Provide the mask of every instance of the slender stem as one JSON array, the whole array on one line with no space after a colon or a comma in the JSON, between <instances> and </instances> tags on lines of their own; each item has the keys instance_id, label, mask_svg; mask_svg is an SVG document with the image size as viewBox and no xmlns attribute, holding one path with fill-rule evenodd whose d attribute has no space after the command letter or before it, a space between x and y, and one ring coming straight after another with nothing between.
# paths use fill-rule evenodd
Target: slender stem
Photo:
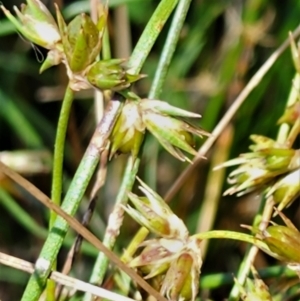
<instances>
[{"instance_id":1,"label":"slender stem","mask_svg":"<svg viewBox=\"0 0 300 301\"><path fill-rule=\"evenodd\" d=\"M125 263L128 263L131 259L132 261L132 257L140 245L141 242L143 242L149 233L149 231L147 228L143 227L142 226L131 241L127 248L124 252L121 258Z\"/></svg>"},{"instance_id":2,"label":"slender stem","mask_svg":"<svg viewBox=\"0 0 300 301\"><path fill-rule=\"evenodd\" d=\"M161 94L163 85L166 78L169 67L179 39L180 33L190 6L191 0L180 0L174 14L168 35L158 64L148 97L151 99L156 97Z\"/></svg>"},{"instance_id":3,"label":"slender stem","mask_svg":"<svg viewBox=\"0 0 300 301\"><path fill-rule=\"evenodd\" d=\"M125 205L127 201L127 191L132 189L131 183L134 183L136 173L137 173L140 161L139 159L135 159L135 162L133 162L134 159L131 155L130 157L123 176L123 181L120 187L116 200L114 208L109 218L108 223L105 234L103 239L103 243L110 251L114 247L118 233L123 221L123 217L124 211L120 204ZM99 255L94 265L92 274L89 282L94 283L100 285L102 282L106 272L108 265L108 259L103 253L99 253ZM90 300L91 296L87 294L83 300Z\"/></svg>"},{"instance_id":4,"label":"slender stem","mask_svg":"<svg viewBox=\"0 0 300 301\"><path fill-rule=\"evenodd\" d=\"M175 11L165 44L159 60L151 87L148 96L149 99L153 99L158 98L161 94L163 89L163 85L165 81L169 68L172 58L174 54L185 19L190 6L191 0L180 0ZM154 190L156 187L156 180L157 168L156 159L158 154L159 146L157 141L154 143L152 143L151 157L153 161L153 164L149 164L147 172L145 178Z\"/></svg>"},{"instance_id":5,"label":"slender stem","mask_svg":"<svg viewBox=\"0 0 300 301\"><path fill-rule=\"evenodd\" d=\"M53 162L52 187L51 192L51 199L55 204L60 205L61 201L62 186L63 168L64 148L67 129L70 112L72 104L74 97L74 93L69 86L66 89L64 98L63 100L59 118L57 128L56 138L55 140ZM49 227L51 229L57 216L54 212L50 212L50 216Z\"/></svg>"},{"instance_id":6,"label":"slender stem","mask_svg":"<svg viewBox=\"0 0 300 301\"><path fill-rule=\"evenodd\" d=\"M196 234L192 236L202 240L209 239L229 239L241 241L253 244L258 246L261 248L265 249L269 249L265 243L257 239L253 236L248 234L232 231L222 230L211 230L213 231L209 231Z\"/></svg>"},{"instance_id":7,"label":"slender stem","mask_svg":"<svg viewBox=\"0 0 300 301\"><path fill-rule=\"evenodd\" d=\"M161 31L165 23L168 19L173 10L177 4L178 0L162 0L153 14L146 27L142 35L134 49L129 61L129 65L131 73L135 74L139 73L139 72L143 65L151 50L153 45Z\"/></svg>"},{"instance_id":8,"label":"slender stem","mask_svg":"<svg viewBox=\"0 0 300 301\"><path fill-rule=\"evenodd\" d=\"M68 122L72 104L74 97L74 93L69 86L66 89L59 117L55 142L54 149L53 164L52 185L51 194L51 198L55 204L60 205L61 201L62 186L63 168L64 148ZM47 300L51 301L55 301L55 282L52 280L48 280L46 289L47 293ZM49 225L49 229L51 229L57 216L55 212L51 211L50 214ZM56 261L53 261L52 269L56 270Z\"/></svg>"},{"instance_id":9,"label":"slender stem","mask_svg":"<svg viewBox=\"0 0 300 301\"><path fill-rule=\"evenodd\" d=\"M122 101L118 100L109 102L104 117L98 125L89 145L79 166L61 207L64 211L72 216L75 214L89 182L93 174L99 160L99 155L106 142L115 121L116 116L120 113ZM65 236L69 227L68 223L61 217L57 217L36 263L35 273L31 276L21 300L24 301L33 301L38 300L46 283L47 278L51 271L52 265L56 258Z\"/></svg>"}]
</instances>

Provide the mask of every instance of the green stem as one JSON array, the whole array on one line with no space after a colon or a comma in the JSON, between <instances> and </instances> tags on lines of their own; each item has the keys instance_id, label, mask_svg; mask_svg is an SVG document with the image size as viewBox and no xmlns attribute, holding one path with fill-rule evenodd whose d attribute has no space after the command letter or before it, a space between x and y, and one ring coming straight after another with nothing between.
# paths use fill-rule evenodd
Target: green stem
<instances>
[{"instance_id":1,"label":"green stem","mask_svg":"<svg viewBox=\"0 0 300 301\"><path fill-rule=\"evenodd\" d=\"M153 46L165 23L168 19L171 13L177 4L178 0L162 0L153 14L147 25L132 54L129 61L129 65L131 73L138 74L150 52Z\"/></svg>"},{"instance_id":2,"label":"green stem","mask_svg":"<svg viewBox=\"0 0 300 301\"><path fill-rule=\"evenodd\" d=\"M163 87L169 68L172 59L179 39L181 30L183 26L186 16L190 6L191 0L180 0L176 8L164 47L159 60L150 90L148 96L149 99L154 99L159 97L162 93ZM151 158L152 164L149 164L145 178L150 186L155 190L156 188L156 182L157 168L156 159L158 155L159 145L157 141L151 144L152 148L151 153Z\"/></svg>"},{"instance_id":3,"label":"green stem","mask_svg":"<svg viewBox=\"0 0 300 301\"><path fill-rule=\"evenodd\" d=\"M158 97L161 94L163 85L165 81L169 67L179 39L180 33L190 6L191 0L180 0L174 14L174 15L162 53L158 64L148 97L151 99Z\"/></svg>"},{"instance_id":4,"label":"green stem","mask_svg":"<svg viewBox=\"0 0 300 301\"><path fill-rule=\"evenodd\" d=\"M103 40L102 53L102 57L105 61L106 60L111 58L111 49L110 47L109 34L107 26L104 31Z\"/></svg>"},{"instance_id":5,"label":"green stem","mask_svg":"<svg viewBox=\"0 0 300 301\"><path fill-rule=\"evenodd\" d=\"M69 86L66 89L60 112L57 128L57 130L54 148L53 165L52 183L51 196L52 201L59 206L61 202L62 184L63 172L63 167L64 149L68 122L73 101L74 97L74 93ZM47 286L46 290L47 294L47 301L55 301L55 290L56 286L54 281L49 279L47 282ZM55 212L50 212L49 229L51 229L54 223L57 216ZM56 270L56 261L53 261L52 269Z\"/></svg>"},{"instance_id":6,"label":"green stem","mask_svg":"<svg viewBox=\"0 0 300 301\"><path fill-rule=\"evenodd\" d=\"M241 241L245 242L250 243L264 249L269 249L265 243L259 240L253 236L248 234L233 231L221 230L211 230L213 231L209 231L196 234L192 236L201 240L210 239L229 239Z\"/></svg>"},{"instance_id":7,"label":"green stem","mask_svg":"<svg viewBox=\"0 0 300 301\"><path fill-rule=\"evenodd\" d=\"M122 104L121 100L116 100L110 102L107 106L105 115L97 127L89 145L79 166L61 207L65 212L72 216L75 214L79 206L81 200L98 163L99 159L99 154L106 142L116 118L121 110ZM56 259L63 242L65 236L69 227L68 223L61 217L57 217L54 224L42 249L38 259L35 265L35 271L31 276L21 300L24 301L34 301L39 299L51 270L52 266Z\"/></svg>"},{"instance_id":8,"label":"green stem","mask_svg":"<svg viewBox=\"0 0 300 301\"><path fill-rule=\"evenodd\" d=\"M55 204L60 205L61 201L62 186L63 168L64 148L69 117L73 100L74 98L74 93L69 86L68 86L65 92L65 95L63 100L59 118L57 128L56 138L55 140L53 162L52 187L51 192L51 199ZM54 212L50 212L50 216L49 227L51 229L57 216Z\"/></svg>"},{"instance_id":9,"label":"green stem","mask_svg":"<svg viewBox=\"0 0 300 301\"><path fill-rule=\"evenodd\" d=\"M125 205L127 201L127 194L126 192L132 190L132 184L135 180L135 176L137 173L140 162L140 159L138 158L133 162L134 159L131 155L130 157L123 176L123 181L119 189L114 208L110 215L108 223L105 234L103 239L103 243L108 249L112 250L115 244L119 229L122 224L124 211L120 204ZM105 275L108 265L108 258L101 252L98 257L94 265L93 270L89 283L101 284ZM84 300L91 300L91 295L86 293Z\"/></svg>"}]
</instances>

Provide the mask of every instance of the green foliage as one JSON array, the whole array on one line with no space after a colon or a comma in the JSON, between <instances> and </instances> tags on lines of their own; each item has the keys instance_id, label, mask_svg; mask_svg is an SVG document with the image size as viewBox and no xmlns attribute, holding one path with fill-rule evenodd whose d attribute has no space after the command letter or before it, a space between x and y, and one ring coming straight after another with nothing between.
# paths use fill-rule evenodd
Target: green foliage
<instances>
[{"instance_id":1,"label":"green foliage","mask_svg":"<svg viewBox=\"0 0 300 301\"><path fill-rule=\"evenodd\" d=\"M258 294L253 284L257 281L271 300L289 300L297 295L297 288L289 278L297 279L299 272L299 244L294 237L299 235L299 131L300 78L295 73L299 68L299 44L292 39L292 55L289 49L273 63L269 72L264 75L222 132L216 144L205 151L207 161L201 161L197 149L204 145L207 138L191 137L214 132L218 124L252 77L299 23L300 3L273 2L262 0L231 1L147 0L108 0L108 6L91 7L93 1L70 1L56 11L57 19L37 0L27 0L27 5L13 13L11 7L0 6L8 19L2 14L0 23L0 160L31 181L67 213L81 219L85 212L94 211L92 220L86 216L84 222L106 247L143 274L150 285L170 300L219 300L227 298L232 301ZM0 300L38 300L52 268L61 271L75 236L66 221L38 203L35 198L8 177L0 169L0 255L5 253L33 262L39 259L35 275L29 279L16 269L5 267L0 260ZM80 251L82 255L72 260L71 274L78 279L95 283L125 296L133 296L132 292L144 294L121 270L109 266L109 259L85 242ZM190 235L178 253L170 249L166 262L161 261L165 241L154 238L143 243L150 230L160 234L179 226ZM255 273L253 281L249 279L251 252L246 251L246 242L256 245L266 253L259 253L256 268L268 267L260 276L270 278L271 285L267 288ZM133 193L137 172L142 180L143 193L155 199L150 201ZM48 300L56 300L54 281L46 288ZM216 164L226 166L241 165L232 171L213 171ZM275 204L288 227L282 225L272 215ZM77 293L69 300L91 300L91 294L81 295ZM248 224L253 233L245 234L239 224ZM195 156L193 168L179 161L192 161L191 155ZM151 256L157 253L153 261L145 261L144 254ZM248 153L249 137L255 142ZM192 125L185 118L194 118L198 120ZM285 269L287 262L297 273ZM204 245L210 238L219 238L208 245ZM135 208L127 206L128 195ZM138 256L136 248L146 246ZM49 266L41 268L40 263L48 261ZM124 214L124 210L135 219L137 223ZM191 170L184 179L184 168ZM230 174L229 181L232 187L228 187L226 177ZM242 194L241 198L231 195L237 192ZM181 176L185 181L176 187ZM11 1L10 5L19 5L19 1ZM92 21L97 11L98 22ZM288 288L284 292L280 289L283 284ZM102 112L105 117L100 121L98 117ZM270 219L277 224L268 226ZM235 283L229 274L237 277ZM99 173L93 177L98 165ZM145 227L139 230L138 223Z\"/></svg>"}]
</instances>

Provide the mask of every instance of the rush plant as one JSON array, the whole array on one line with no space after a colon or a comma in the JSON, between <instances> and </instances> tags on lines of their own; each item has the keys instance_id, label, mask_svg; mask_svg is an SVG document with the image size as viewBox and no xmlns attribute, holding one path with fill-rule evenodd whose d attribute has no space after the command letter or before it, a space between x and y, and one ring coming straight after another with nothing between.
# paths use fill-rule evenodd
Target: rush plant
<instances>
[{"instance_id":1,"label":"rush plant","mask_svg":"<svg viewBox=\"0 0 300 301\"><path fill-rule=\"evenodd\" d=\"M109 6L119 4L112 0L104 4L91 1L91 16L82 10L69 16L55 4L55 17L41 0L27 0L20 8L13 6L14 13L1 3L0 8L8 20L25 40L47 51L39 70L43 76L58 66L63 66L66 85L55 134L54 150L43 152L0 153L0 198L16 219L42 240L33 265L9 254L0 253L0 264L27 271L31 274L22 293L21 301L54 300L151 300L190 301L226 298L231 301L240 300L289 300L296 297L300 273L300 236L298 226L287 217L289 208L296 208L300 193L300 150L298 146L300 129L300 45L295 41L300 33L299 27L287 39L270 57L243 89L235 78L243 78L252 63L248 54L254 52L254 44L275 43L267 33L275 12L263 1L245 0L243 20L235 20L239 33L234 32L225 24L222 53L217 59L223 62L216 65L219 75L212 80L207 73L196 74L195 86L200 77L201 89L207 96L205 106L193 106L191 101L178 100L175 92L189 85L182 78L194 72L192 66L210 49L199 44L205 44L204 33L219 18L224 18L236 10L234 2L200 4L189 0L162 0L155 8L129 57L112 57L110 49L111 19ZM289 64L296 72L287 104L281 106L277 138L272 138L277 130L269 133L251 125L251 131L245 135L236 126L237 140L232 142L232 119L235 114L249 118L250 104L246 115L240 107L252 90L259 84L264 85L265 75L285 49L290 47L293 53ZM68 180L67 161L76 150L74 139L71 148L67 138L69 120L74 112L73 100L85 91L94 93L95 107L103 106L104 110L96 125L84 152L80 153L75 173ZM248 197L254 204L255 196L259 196L259 204L247 220L248 224L236 229L227 229L215 220L217 212L222 213L221 194L225 167L233 167L224 196ZM15 182L51 210L42 217L48 219L48 230L43 227L12 198L22 198L24 194L15 187ZM274 276L272 259L280 266L283 275L293 278L285 292L266 285L254 266L258 257L264 262L269 277ZM52 171L51 192L49 197L19 174L49 173ZM160 57L153 76L151 66L151 51L170 16L172 17ZM234 159L227 159L230 147L249 134L253 144ZM220 248L225 238L248 247L238 259ZM219 256L223 265L232 267L230 280L215 281L208 274L220 264ZM153 2L124 1L119 2L130 6L133 19L139 17L138 8L146 17L148 12L139 7ZM238 97L217 124L222 106L226 107L225 96L231 93ZM191 18L186 21L198 26L185 28L185 22L191 5L205 16L205 21L200 27L198 15L190 10ZM198 176L194 172L206 155L210 166ZM233 284L222 297L215 292L224 284ZM93 265L78 257L81 252L93 256ZM164 198L157 191L167 184L171 187ZM43 145L39 139L31 138L35 149ZM119 11L125 18L124 5L115 10L115 20ZM207 242L214 238L218 243L207 250ZM226 209L222 218L231 221L230 210ZM7 116L13 116L14 110L5 105ZM24 126L20 133L30 133L31 127ZM142 196L133 187L137 179ZM92 214L98 218L97 226L93 225ZM208 55L208 63L214 65L213 56ZM79 270L81 261L84 267L83 278ZM112 198L106 190L113 190L116 197ZM67 245L68 255L59 252ZM81 224L73 217L83 215ZM77 232L77 239L70 231L70 227ZM275 128L274 117L268 127ZM64 258L63 264L58 260L61 253ZM125 164L121 163L120 156L127 159ZM167 85L171 91L161 91ZM187 188L178 191L185 182ZM203 114L203 125L198 124ZM261 124L268 119L264 114ZM172 197L177 201L168 204ZM209 151L216 140L216 147ZM187 164L185 171L180 164ZM101 224L105 225L99 235ZM82 238L91 244L82 243ZM234 269L231 261L236 262ZM69 129L69 135L75 132Z\"/></svg>"}]
</instances>

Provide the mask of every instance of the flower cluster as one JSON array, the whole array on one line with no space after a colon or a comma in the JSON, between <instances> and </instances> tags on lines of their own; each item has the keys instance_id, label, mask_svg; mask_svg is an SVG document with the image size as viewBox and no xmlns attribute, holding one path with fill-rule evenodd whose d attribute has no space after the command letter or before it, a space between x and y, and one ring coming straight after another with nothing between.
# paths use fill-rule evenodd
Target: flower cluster
<instances>
[{"instance_id":1,"label":"flower cluster","mask_svg":"<svg viewBox=\"0 0 300 301\"><path fill-rule=\"evenodd\" d=\"M140 254L129 263L131 267L139 269L146 279L157 289L170 300L174 301L181 300L195 300L199 287L199 279L202 262L200 245L201 241L198 238L190 237L187 229L182 220L175 215L161 197L140 180L139 181L141 185L139 188L144 193L145 197L140 197L130 192L128 194L130 200L134 206L134 208L130 206L124 207L127 213L141 225L145 227L158 237L144 242L139 246L144 248Z\"/></svg>"},{"instance_id":2,"label":"flower cluster","mask_svg":"<svg viewBox=\"0 0 300 301\"><path fill-rule=\"evenodd\" d=\"M125 104L113 130L111 137L112 144L111 151L111 157L117 152L126 153L131 152L133 156L136 156L141 144L143 140L144 133L146 129L153 134L164 148L176 158L182 161L191 161L186 157L182 151L195 155L197 154L194 148L194 143L193 134L198 136L209 135L207 132L179 118L197 118L202 117L198 114L194 113L169 105L166 101L143 99L139 101L128 100Z\"/></svg>"},{"instance_id":3,"label":"flower cluster","mask_svg":"<svg viewBox=\"0 0 300 301\"><path fill-rule=\"evenodd\" d=\"M244 301L251 301L258 300L271 301L273 300L271 295L269 292L267 285L260 279L258 274L254 267L252 266L251 268L253 276L253 279L248 278L246 279L245 288L235 279L235 283L236 283L241 293L241 299Z\"/></svg>"},{"instance_id":4,"label":"flower cluster","mask_svg":"<svg viewBox=\"0 0 300 301\"><path fill-rule=\"evenodd\" d=\"M7 17L16 27L20 33L30 41L49 50L47 56L40 69L40 73L50 67L61 63L65 64L71 89L76 91L93 87L103 90L110 90L119 91L129 87L134 82L142 78L144 76L130 74L123 66L125 59L96 60L102 46L102 37L105 29L107 17L107 10L102 11L96 25L87 14L81 14L77 16L67 25L57 5L56 10L57 23L46 7L40 0L27 0L27 4L21 5L21 11L14 6L17 18L12 15L2 4L0 7ZM190 161L182 151L195 155L193 134L198 135L209 135L206 132L178 118L199 118L199 115L171 106L165 102L145 99L141 100L131 96L123 91L128 99L117 121L110 138L111 142L110 158L116 153L126 153L130 152L136 157L142 143L146 129L154 135L165 149L177 158L183 161Z\"/></svg>"},{"instance_id":5,"label":"flower cluster","mask_svg":"<svg viewBox=\"0 0 300 301\"><path fill-rule=\"evenodd\" d=\"M279 204L278 209L281 210L292 203L300 193L300 149L293 149L264 136L252 135L251 139L255 144L250 146L252 152L241 155L237 158L224 163L216 168L238 165L240 166L230 174L228 180L233 186L226 191L225 194L239 193L239 195L270 185L267 193L267 197L272 197L273 201Z\"/></svg>"},{"instance_id":6,"label":"flower cluster","mask_svg":"<svg viewBox=\"0 0 300 301\"><path fill-rule=\"evenodd\" d=\"M70 85L73 90L79 90L94 87L98 88L102 90L108 89L117 90L128 87L133 82L138 80L143 76L129 74L122 66L124 60L116 59L101 61L96 60L102 46L102 37L105 29L107 16L107 11L103 11L96 25L87 14L83 14L77 15L67 26L57 6L56 7L57 23L44 4L39 0L27 0L27 5L22 4L21 11L15 6L13 6L18 18L15 18L2 4L0 7L9 20L14 24L19 32L30 41L49 50L47 57L39 70L42 72L50 67L61 63L65 64L70 81Z\"/></svg>"},{"instance_id":7,"label":"flower cluster","mask_svg":"<svg viewBox=\"0 0 300 301\"><path fill-rule=\"evenodd\" d=\"M263 231L255 230L259 234L259 239L266 243L269 249L270 250L264 250L270 255L277 259L286 263L289 268L296 271L300 278L300 233L290 220L282 213L278 212L280 216L283 220L287 226L285 226L274 224L268 227Z\"/></svg>"}]
</instances>

